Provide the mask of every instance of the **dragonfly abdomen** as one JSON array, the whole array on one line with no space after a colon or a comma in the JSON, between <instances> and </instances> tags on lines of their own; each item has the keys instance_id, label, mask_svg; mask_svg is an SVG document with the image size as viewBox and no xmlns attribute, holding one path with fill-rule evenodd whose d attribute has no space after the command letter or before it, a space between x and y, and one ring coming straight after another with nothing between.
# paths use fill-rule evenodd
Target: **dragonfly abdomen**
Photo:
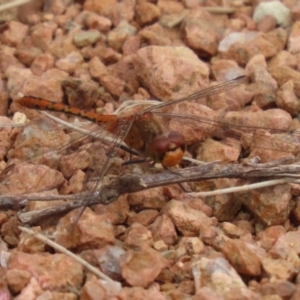
<instances>
[{"instance_id":1,"label":"dragonfly abdomen","mask_svg":"<svg viewBox=\"0 0 300 300\"><path fill-rule=\"evenodd\" d=\"M114 115L102 115L90 110L88 111L73 107L60 103L52 102L44 99L38 98L31 96L26 96L16 101L21 105L25 107L30 108L41 110L45 110L61 112L65 112L65 113L77 116L84 118L101 125L108 123L116 122L118 118Z\"/></svg>"}]
</instances>

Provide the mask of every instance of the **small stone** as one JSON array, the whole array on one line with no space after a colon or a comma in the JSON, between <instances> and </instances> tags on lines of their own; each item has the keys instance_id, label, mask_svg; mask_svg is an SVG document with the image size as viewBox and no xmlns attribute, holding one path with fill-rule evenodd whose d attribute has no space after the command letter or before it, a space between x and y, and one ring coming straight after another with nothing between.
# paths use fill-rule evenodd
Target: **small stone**
<instances>
[{"instance_id":1,"label":"small stone","mask_svg":"<svg viewBox=\"0 0 300 300\"><path fill-rule=\"evenodd\" d=\"M288 51L293 54L298 54L300 51L299 43L300 37L299 39L300 29L300 21L298 21L293 24L292 28L288 41Z\"/></svg>"},{"instance_id":2,"label":"small stone","mask_svg":"<svg viewBox=\"0 0 300 300\"><path fill-rule=\"evenodd\" d=\"M259 232L257 236L259 237L258 245L268 251L274 244L278 239L280 236L284 235L286 231L283 226L279 225L275 226L273 226L266 228L266 230Z\"/></svg>"},{"instance_id":3,"label":"small stone","mask_svg":"<svg viewBox=\"0 0 300 300\"><path fill-rule=\"evenodd\" d=\"M294 264L284 259L273 259L271 258L265 257L261 259L262 268L267 275L268 276L274 280L290 280L295 276L296 272L296 270ZM299 268L299 263L298 266Z\"/></svg>"},{"instance_id":4,"label":"small stone","mask_svg":"<svg viewBox=\"0 0 300 300\"><path fill-rule=\"evenodd\" d=\"M183 30L184 38L186 42L190 47L198 52L203 53L204 56L212 56L217 53L218 43L221 37L217 31L221 28L217 28L216 23L212 22L213 16L209 14L206 10L198 8L191 10L191 12L187 14L184 20L183 26Z\"/></svg>"},{"instance_id":5,"label":"small stone","mask_svg":"<svg viewBox=\"0 0 300 300\"><path fill-rule=\"evenodd\" d=\"M126 282L132 286L148 287L155 279L158 275L168 264L166 260L162 257L160 253L149 247L145 247L140 250L132 251L134 250L128 250L123 262L121 261L122 275Z\"/></svg>"},{"instance_id":6,"label":"small stone","mask_svg":"<svg viewBox=\"0 0 300 300\"><path fill-rule=\"evenodd\" d=\"M245 275L254 276L259 276L261 273L261 264L259 259L254 252L249 249L245 243L239 240L229 240L221 247L221 251L225 254L227 258L238 273Z\"/></svg>"},{"instance_id":7,"label":"small stone","mask_svg":"<svg viewBox=\"0 0 300 300\"><path fill-rule=\"evenodd\" d=\"M14 21L10 21L9 23L8 21L8 29L1 34L1 42L9 46L16 46L22 43L24 39L27 35L29 30L28 26L22 23Z\"/></svg>"},{"instance_id":8,"label":"small stone","mask_svg":"<svg viewBox=\"0 0 300 300\"><path fill-rule=\"evenodd\" d=\"M143 26L143 25L147 25L156 22L160 16L160 9L155 5L151 3L146 2L142 2L138 4L137 4L135 10L136 8L136 18L138 23Z\"/></svg>"},{"instance_id":9,"label":"small stone","mask_svg":"<svg viewBox=\"0 0 300 300\"><path fill-rule=\"evenodd\" d=\"M151 299L160 300L165 300L167 299L159 290L154 288L144 289L140 287L124 287L119 295L120 299L125 300Z\"/></svg>"},{"instance_id":10,"label":"small stone","mask_svg":"<svg viewBox=\"0 0 300 300\"><path fill-rule=\"evenodd\" d=\"M179 201L172 200L165 205L164 211L168 217L169 216L174 223L178 230L186 236L191 236L200 234L201 230L208 227L212 225L211 219L206 216L203 212L195 210L189 207L185 204Z\"/></svg>"},{"instance_id":11,"label":"small stone","mask_svg":"<svg viewBox=\"0 0 300 300\"><path fill-rule=\"evenodd\" d=\"M131 247L133 248L137 247L141 247L144 245L146 245L150 247L153 245L153 241L152 234L147 228L142 225L138 223L134 223L126 230L125 235L125 241L124 241L127 247Z\"/></svg>"},{"instance_id":12,"label":"small stone","mask_svg":"<svg viewBox=\"0 0 300 300\"><path fill-rule=\"evenodd\" d=\"M159 252L166 251L168 248L169 247L165 244L163 240L159 240L153 243L153 248Z\"/></svg>"},{"instance_id":13,"label":"small stone","mask_svg":"<svg viewBox=\"0 0 300 300\"><path fill-rule=\"evenodd\" d=\"M48 53L38 55L32 63L30 69L34 75L39 76L41 75L48 70L54 67L54 59L52 55Z\"/></svg>"},{"instance_id":14,"label":"small stone","mask_svg":"<svg viewBox=\"0 0 300 300\"><path fill-rule=\"evenodd\" d=\"M129 213L129 207L126 196L120 196L118 200L111 203L107 205L104 205L100 204L96 206L94 210L96 214L105 216L108 220L110 220L112 224L123 224L126 220Z\"/></svg>"},{"instance_id":15,"label":"small stone","mask_svg":"<svg viewBox=\"0 0 300 300\"><path fill-rule=\"evenodd\" d=\"M107 37L108 45L117 51L121 50L124 43L127 38L136 34L136 28L125 21L121 21L118 26L109 32Z\"/></svg>"},{"instance_id":16,"label":"small stone","mask_svg":"<svg viewBox=\"0 0 300 300\"><path fill-rule=\"evenodd\" d=\"M238 288L246 288L245 284L234 268L223 258L219 258L209 259L204 257L194 263L194 266L192 270L195 281L196 286L203 287L207 287L211 289L224 297L229 291ZM226 284L223 283L226 282Z\"/></svg>"},{"instance_id":17,"label":"small stone","mask_svg":"<svg viewBox=\"0 0 300 300\"><path fill-rule=\"evenodd\" d=\"M180 241L178 245L178 247L184 247L189 255L191 255L200 254L204 252L205 248L204 243L197 237L183 237Z\"/></svg>"},{"instance_id":18,"label":"small stone","mask_svg":"<svg viewBox=\"0 0 300 300\"><path fill-rule=\"evenodd\" d=\"M140 78L149 89L154 96L165 101L182 97L197 91L207 82L208 76L208 68L191 50L185 47L166 47L151 46L140 49L137 53L135 64L139 73ZM161 70L158 74L157 69ZM180 86L180 90L178 90L178 86Z\"/></svg>"},{"instance_id":19,"label":"small stone","mask_svg":"<svg viewBox=\"0 0 300 300\"><path fill-rule=\"evenodd\" d=\"M243 193L240 198L244 205L250 209L261 221L269 226L282 224L286 219L290 212L290 205L289 203L291 199L290 188L288 184L283 184L270 188L265 188L254 191L251 191L251 193Z\"/></svg>"},{"instance_id":20,"label":"small stone","mask_svg":"<svg viewBox=\"0 0 300 300\"><path fill-rule=\"evenodd\" d=\"M129 206L137 210L148 209L160 209L165 205L167 201L164 196L163 191L159 186L158 188L154 188L149 190L144 191L131 194L128 195L128 202Z\"/></svg>"},{"instance_id":21,"label":"small stone","mask_svg":"<svg viewBox=\"0 0 300 300\"><path fill-rule=\"evenodd\" d=\"M78 52L73 51L64 58L62 59L60 59L55 62L55 66L59 69L66 72L70 74L74 73L75 70L77 66L83 63L83 59L82 55Z\"/></svg>"},{"instance_id":22,"label":"small stone","mask_svg":"<svg viewBox=\"0 0 300 300\"><path fill-rule=\"evenodd\" d=\"M210 162L218 160L229 163L230 162L236 162L239 157L240 153L240 150L235 147L232 147L217 141L215 141L211 139L206 139L199 149L197 155L197 159L201 161Z\"/></svg>"},{"instance_id":23,"label":"small stone","mask_svg":"<svg viewBox=\"0 0 300 300\"><path fill-rule=\"evenodd\" d=\"M271 282L261 283L259 287L259 291L262 296L273 295L277 295L281 297L283 299L290 299L294 292L295 292L296 286L292 283L287 281L281 280L279 280L275 282Z\"/></svg>"},{"instance_id":24,"label":"small stone","mask_svg":"<svg viewBox=\"0 0 300 300\"><path fill-rule=\"evenodd\" d=\"M88 28L91 29L99 30L100 32L105 33L109 31L112 25L112 24L111 20L103 16L90 12L89 12L86 18L85 23Z\"/></svg>"},{"instance_id":25,"label":"small stone","mask_svg":"<svg viewBox=\"0 0 300 300\"><path fill-rule=\"evenodd\" d=\"M30 272L23 270L15 269L11 269L13 270L7 270L6 275L7 282L10 290L14 293L20 293L20 292L29 282L32 276Z\"/></svg>"},{"instance_id":26,"label":"small stone","mask_svg":"<svg viewBox=\"0 0 300 300\"><path fill-rule=\"evenodd\" d=\"M220 228L224 233L226 235L231 238L239 238L243 231L235 225L231 223L227 222L222 222L224 223L220 224Z\"/></svg>"},{"instance_id":27,"label":"small stone","mask_svg":"<svg viewBox=\"0 0 300 300\"><path fill-rule=\"evenodd\" d=\"M101 34L98 31L94 30L90 30L88 31L81 31L75 34L73 38L73 41L75 45L79 48L80 48L94 44L101 38Z\"/></svg>"},{"instance_id":28,"label":"small stone","mask_svg":"<svg viewBox=\"0 0 300 300\"><path fill-rule=\"evenodd\" d=\"M38 282L40 286L44 289L50 289L52 290L70 287L78 288L82 284L83 278L83 268L81 264L80 264L72 258L64 254L54 254L52 255L44 253L42 254L29 254L17 251L11 254L8 265L8 270L21 270L29 272Z\"/></svg>"},{"instance_id":29,"label":"small stone","mask_svg":"<svg viewBox=\"0 0 300 300\"><path fill-rule=\"evenodd\" d=\"M130 225L134 223L138 223L142 225L147 226L149 225L158 217L159 213L157 210L151 209L145 209L132 216L129 217L127 221L128 224Z\"/></svg>"},{"instance_id":30,"label":"small stone","mask_svg":"<svg viewBox=\"0 0 300 300\"><path fill-rule=\"evenodd\" d=\"M78 211L73 211L61 218L57 226L56 232L54 234L56 242L62 245L67 248L72 248L79 247L80 249L93 248L101 248L106 245L113 244L115 241L114 233L112 224L107 220L106 216L98 216L87 207L76 225L76 227L71 233L71 229L74 225L74 221L78 216Z\"/></svg>"},{"instance_id":31,"label":"small stone","mask_svg":"<svg viewBox=\"0 0 300 300\"><path fill-rule=\"evenodd\" d=\"M258 22L257 27L259 31L264 32L268 32L275 29L276 27L276 25L277 19L270 15L266 15Z\"/></svg>"},{"instance_id":32,"label":"small stone","mask_svg":"<svg viewBox=\"0 0 300 300\"><path fill-rule=\"evenodd\" d=\"M176 231L174 224L171 219L167 216L163 215L156 218L156 219L150 227L150 229L152 233L154 241L161 240L163 240L165 244L169 245L173 245L176 241L178 237Z\"/></svg>"},{"instance_id":33,"label":"small stone","mask_svg":"<svg viewBox=\"0 0 300 300\"><path fill-rule=\"evenodd\" d=\"M121 268L120 263L122 259L122 257L126 255L126 253L124 249L120 247L111 245L108 245L101 249L99 254L97 254L97 259L102 271L108 276L114 280L120 281L122 279L121 272Z\"/></svg>"},{"instance_id":34,"label":"small stone","mask_svg":"<svg viewBox=\"0 0 300 300\"><path fill-rule=\"evenodd\" d=\"M283 84L277 92L276 95L276 103L278 107L288 112L293 116L297 116L299 114L300 110L300 100L295 93L294 87L294 83L291 79Z\"/></svg>"},{"instance_id":35,"label":"small stone","mask_svg":"<svg viewBox=\"0 0 300 300\"><path fill-rule=\"evenodd\" d=\"M281 2L275 1L272 1L268 2L262 2L257 5L254 11L253 18L255 22L258 22L263 18L268 15L269 15L275 18L277 23L283 27L287 27L290 26L291 22L290 10L283 4Z\"/></svg>"}]
</instances>

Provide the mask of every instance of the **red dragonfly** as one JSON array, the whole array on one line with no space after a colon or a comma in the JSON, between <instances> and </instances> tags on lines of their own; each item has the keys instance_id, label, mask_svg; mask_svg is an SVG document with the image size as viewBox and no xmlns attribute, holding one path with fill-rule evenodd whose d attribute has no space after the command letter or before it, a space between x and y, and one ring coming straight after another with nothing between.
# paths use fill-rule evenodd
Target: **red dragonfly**
<instances>
[{"instance_id":1,"label":"red dragonfly","mask_svg":"<svg viewBox=\"0 0 300 300\"><path fill-rule=\"evenodd\" d=\"M137 113L131 113L123 116L111 115L102 115L92 111L87 111L42 99L30 96L26 96L16 101L24 107L42 110L49 110L62 112L87 119L99 125L100 130L112 133L115 138L108 154L109 158L115 156L118 148L123 141L127 144L129 148L137 151L143 159L156 163L161 163L163 167L168 168L175 166L181 162L186 148L186 138L178 131L171 131L168 135L164 135L164 130L161 120L166 119L170 120L174 119L181 123L181 126L190 126L194 128L201 127L200 124L205 124L217 128L221 128L225 131L231 131L248 132L263 136L266 142L254 145L255 147L265 149L272 149L279 152L294 152L299 151L299 143L293 136L293 142L290 144L295 146L292 150L286 149L285 137L291 136L284 130L285 134L281 141L277 138L275 145L271 138L265 137L265 133L259 131L273 131L283 133L283 128L278 123L278 129L262 127L258 127L240 124L237 122L228 123L220 119L211 119L188 115L169 112L170 109L183 102L195 100L223 92L238 86L247 80L247 76L242 76L202 90L183 98L151 106L144 109ZM101 174L98 178L99 184L94 187L94 191L98 188L105 173L109 166L109 159L107 159L101 170Z\"/></svg>"},{"instance_id":2,"label":"red dragonfly","mask_svg":"<svg viewBox=\"0 0 300 300\"><path fill-rule=\"evenodd\" d=\"M136 150L142 157L156 163L161 163L163 167L167 168L175 166L180 163L183 157L186 146L185 139L181 133L177 131L171 131L168 135L164 135L164 130L161 124L156 120L155 116L172 117L172 114L162 113L163 109L185 101L195 100L223 92L239 85L247 80L247 76L242 76L234 79L200 91L183 98L164 103L159 104L145 109L141 112L121 117L114 115L102 115L92 111L87 111L74 107L70 107L61 103L56 103L43 99L37 98L30 96L26 96L16 101L21 105L25 107L41 110L49 110L62 112L84 118L96 123L103 129L117 136L115 148L123 139L130 149ZM183 119L187 117L177 115L177 118ZM188 118L192 118L190 115Z\"/></svg>"}]
</instances>

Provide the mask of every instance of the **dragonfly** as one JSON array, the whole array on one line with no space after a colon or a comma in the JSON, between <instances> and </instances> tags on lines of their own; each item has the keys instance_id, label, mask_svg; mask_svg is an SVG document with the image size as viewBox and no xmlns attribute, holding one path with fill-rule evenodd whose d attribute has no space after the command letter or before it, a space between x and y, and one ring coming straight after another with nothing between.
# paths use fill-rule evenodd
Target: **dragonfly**
<instances>
[{"instance_id":1,"label":"dragonfly","mask_svg":"<svg viewBox=\"0 0 300 300\"><path fill-rule=\"evenodd\" d=\"M110 159L116 155L119 146L124 142L131 149L141 157L142 161L146 161L152 164L159 163L166 169L171 169L182 162L188 143L186 137L178 130L171 130L166 135L166 129L162 121L165 120L175 120L182 126L186 125L195 128L200 127L200 124L205 124L232 134L240 133L238 134L251 133L257 136L263 137L264 143L260 142L253 147L258 148L281 152L291 152L295 155L299 149L299 142L296 137L286 132L286 128L282 129L278 123L279 128L273 128L253 126L239 124L235 119L230 123L219 117L214 119L181 113L173 113L172 109L183 103L194 101L230 90L244 83L249 79L245 76L241 76L234 79L217 84L204 89L182 98L149 106L135 113L125 113L122 115L105 115L97 113L92 110L84 110L74 107L31 96L25 96L15 101L22 106L31 109L54 111L76 116L89 120L98 125L98 129L101 133L106 132L112 134L113 140L107 152L108 158L103 165L97 177L97 184L93 187L93 191L97 190L101 186L101 182L110 165ZM268 134L269 132L276 133L283 136L275 137L275 142ZM288 143L289 147L285 147Z\"/></svg>"}]
</instances>

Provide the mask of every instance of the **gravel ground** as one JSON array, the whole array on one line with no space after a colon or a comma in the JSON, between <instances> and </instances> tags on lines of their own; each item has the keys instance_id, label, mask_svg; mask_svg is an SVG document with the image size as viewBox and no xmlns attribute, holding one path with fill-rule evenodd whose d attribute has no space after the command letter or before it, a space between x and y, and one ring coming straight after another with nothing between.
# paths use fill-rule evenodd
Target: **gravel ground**
<instances>
[{"instance_id":1,"label":"gravel ground","mask_svg":"<svg viewBox=\"0 0 300 300\"><path fill-rule=\"evenodd\" d=\"M300 2L296 0L279 1L231 0L226 1L170 0L89 0L85 1L57 0L47 1L35 0L1 14L0 79L0 227L0 299L225 299L300 299L300 233L298 226L300 222L299 187L297 180L300 146L299 128L300 96ZM163 131L178 131L185 137L187 157L207 163L199 167L185 161L173 170L164 170L160 167L150 168L149 163L120 166L130 157L126 151L112 147L113 142L103 142L103 135L115 138L119 124L128 123L134 116L142 123L135 123L124 142L147 157L154 158L150 150L144 150L137 136L145 131L143 123L151 114L136 114L141 107L172 101L216 86L241 76L247 76L228 90L167 106L161 114L151 124L160 123ZM55 116L101 136L102 140L62 126L37 110L20 105L23 96L49 100L55 103L38 102L59 109ZM98 125L88 123L77 116L92 112L108 115ZM97 199L90 192L103 170L102 185ZM81 208L70 210L80 204L100 203L86 208L80 217ZM71 116L64 105L80 108ZM106 165L109 153L114 153L110 166ZM129 107L128 100L132 100L139 107ZM58 214L57 209L67 206L63 213ZM240 191L223 189L241 187ZM33 220L34 213L43 217ZM119 119L111 115L117 110ZM74 195L76 201L67 200ZM23 195L31 193L31 199Z\"/></svg>"}]
</instances>

